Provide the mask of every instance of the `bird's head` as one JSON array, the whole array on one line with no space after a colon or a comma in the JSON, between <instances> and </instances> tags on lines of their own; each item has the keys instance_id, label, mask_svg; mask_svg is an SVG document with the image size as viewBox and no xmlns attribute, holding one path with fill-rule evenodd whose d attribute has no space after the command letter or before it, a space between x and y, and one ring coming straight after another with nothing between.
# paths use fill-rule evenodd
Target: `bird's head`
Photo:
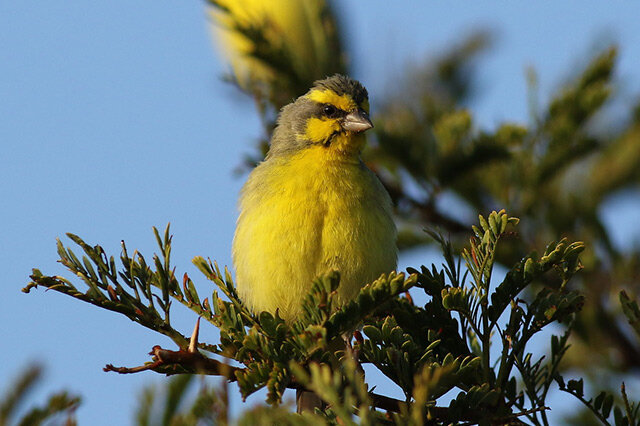
<instances>
[{"instance_id":1,"label":"bird's head","mask_svg":"<svg viewBox=\"0 0 640 426\"><path fill-rule=\"evenodd\" d=\"M336 153L357 156L360 152L364 144L363 132L373 127L368 115L369 107L367 90L357 81L345 76L338 74L323 80L316 81L311 89L305 94L283 108L280 114L270 147L269 156L275 156L286 153L291 153L310 147L323 147Z\"/></svg>"}]
</instances>

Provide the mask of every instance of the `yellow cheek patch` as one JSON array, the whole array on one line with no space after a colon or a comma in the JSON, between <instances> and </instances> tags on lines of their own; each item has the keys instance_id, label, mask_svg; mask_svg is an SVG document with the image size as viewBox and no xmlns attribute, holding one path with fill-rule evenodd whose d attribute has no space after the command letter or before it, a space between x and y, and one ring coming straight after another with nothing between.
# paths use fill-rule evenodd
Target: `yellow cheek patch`
<instances>
[{"instance_id":1,"label":"yellow cheek patch","mask_svg":"<svg viewBox=\"0 0 640 426\"><path fill-rule=\"evenodd\" d=\"M328 139L333 133L340 130L340 127L337 120L333 119L312 117L307 122L304 135L307 140L317 143L322 143Z\"/></svg>"},{"instance_id":2,"label":"yellow cheek patch","mask_svg":"<svg viewBox=\"0 0 640 426\"><path fill-rule=\"evenodd\" d=\"M340 95L337 94L333 91L328 89L326 90L319 90L315 89L308 96L309 99L318 103L330 104L344 111L350 111L358 107L350 96L346 94Z\"/></svg>"}]
</instances>

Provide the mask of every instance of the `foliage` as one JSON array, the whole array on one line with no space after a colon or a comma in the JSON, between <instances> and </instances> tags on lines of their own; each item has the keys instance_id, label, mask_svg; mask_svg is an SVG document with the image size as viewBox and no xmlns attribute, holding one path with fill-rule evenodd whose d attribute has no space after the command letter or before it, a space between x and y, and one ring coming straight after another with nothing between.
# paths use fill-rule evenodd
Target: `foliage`
<instances>
[{"instance_id":1,"label":"foliage","mask_svg":"<svg viewBox=\"0 0 640 426\"><path fill-rule=\"evenodd\" d=\"M512 242L510 248L497 254L497 261L508 266L533 250L541 250L545 243L562 235L583 240L588 248L583 257L585 268L576 285L583 288L587 296L587 314L579 318L575 330L593 355L581 358L585 365L595 362L623 370L638 366L640 355L637 344L629 340L625 329L615 319L621 312L609 297L625 287L637 293L640 255L636 249L622 252L614 246L600 218L602 208L616 191L637 185L637 164L640 159L640 121L632 115L625 126L614 131L597 131L596 119L606 113L603 109L612 92L616 49L612 48L598 54L579 76L562 88L541 111L535 110L532 125L505 123L490 131L476 129L470 112L464 108L472 89L461 90L448 80L452 76L429 72L452 59L445 58L418 74L424 81L409 80L406 90L383 101L376 116L376 143L367 154L397 203L397 217L402 228L400 245L408 248L426 242L419 229L435 222L449 231L457 247L464 241L468 224L452 215L442 200L453 196L471 211L489 211L497 206L504 207L524 221L523 238ZM468 69L470 56L462 54L454 55L458 62L450 67ZM472 39L459 48L464 51L475 45ZM614 347L613 355L603 349ZM433 91L433 85L444 89Z\"/></svg>"},{"instance_id":2,"label":"foliage","mask_svg":"<svg viewBox=\"0 0 640 426\"><path fill-rule=\"evenodd\" d=\"M358 296L343 306L337 304L338 272L317 278L304 302L303 313L294 323L287 323L276 314L251 312L237 295L229 272L198 256L193 262L218 289L203 299L186 274L180 287L170 260L172 238L168 226L163 236L154 229L160 253L149 266L139 252L129 256L124 242L119 267L113 257L108 257L100 246L91 246L75 235L68 236L85 252L81 259L59 242L60 262L83 281L87 290L81 291L65 278L46 276L35 269L26 291L40 285L119 313L148 328L172 338L181 350L172 352L155 346L151 363L130 369L107 366L107 370L131 373L147 369L167 374L192 373L219 375L236 384L244 398L260 389L267 388L266 402L278 408L287 388L312 390L328 404L326 409L304 414L306 423L348 423L356 416L361 424L395 423L406 424L473 422L487 421L504 424L525 418L533 424L548 424L545 401L554 380L606 419L604 409L612 410L609 396L586 402L576 391L575 380L565 385L558 367L567 350L571 325L563 337L552 336L550 360L531 353L530 340L552 323L572 323L585 298L567 285L582 266L578 258L585 244L564 239L549 244L541 256L531 253L515 264L497 285L492 284L496 255L503 239L516 239L512 229L519 221L502 211L480 217L467 246L458 257L451 244L435 232L430 233L443 247L444 265L409 271L409 276L392 272L363 287ZM180 414L177 410L189 381L187 375L169 385L162 420L190 424L201 418L213 418L227 422L226 391L203 389L195 400L193 410ZM178 301L220 329L219 344L199 344L196 330L190 341L170 325L171 300ZM372 392L359 365L369 363L404 391L405 401ZM138 416L140 424L152 424L152 393L147 393ZM626 403L630 408L617 408L616 416L633 423L636 405ZM429 301L423 306L416 305L407 291L423 291ZM531 287L552 273L559 284L554 287ZM272 415L295 424L300 420L298 415L275 410ZM457 395L446 405L438 405L444 396L456 388ZM530 301L520 297L527 287L531 293ZM492 355L492 347L499 349L499 356ZM361 324L364 335L356 330Z\"/></svg>"},{"instance_id":3,"label":"foliage","mask_svg":"<svg viewBox=\"0 0 640 426\"><path fill-rule=\"evenodd\" d=\"M75 410L80 403L80 398L63 391L52 394L42 406L32 406L25 409L20 408L26 403L30 393L42 379L43 369L37 365L29 365L17 376L14 382L10 383L4 391L4 395L0 395L0 425L14 424L24 426L33 426L52 422L57 420L60 424L75 425Z\"/></svg>"}]
</instances>

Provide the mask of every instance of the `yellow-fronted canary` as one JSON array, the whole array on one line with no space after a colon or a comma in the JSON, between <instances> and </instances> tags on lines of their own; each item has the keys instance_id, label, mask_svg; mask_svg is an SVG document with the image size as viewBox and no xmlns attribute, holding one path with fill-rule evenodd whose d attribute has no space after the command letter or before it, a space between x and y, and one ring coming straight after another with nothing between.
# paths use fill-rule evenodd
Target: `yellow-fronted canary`
<instances>
[{"instance_id":1,"label":"yellow-fronted canary","mask_svg":"<svg viewBox=\"0 0 640 426\"><path fill-rule=\"evenodd\" d=\"M239 203L240 212L233 243L233 259L238 293L253 311L277 311L284 320L294 320L301 310L301 304L316 277L332 270L339 271L341 278L338 294L341 302L351 300L363 285L394 269L397 261L396 228L392 218L390 197L374 173L367 168L359 156L365 142L365 131L373 126L369 118L368 92L359 82L339 74L316 82L309 91L281 110L266 158L252 172L242 190Z\"/></svg>"}]
</instances>

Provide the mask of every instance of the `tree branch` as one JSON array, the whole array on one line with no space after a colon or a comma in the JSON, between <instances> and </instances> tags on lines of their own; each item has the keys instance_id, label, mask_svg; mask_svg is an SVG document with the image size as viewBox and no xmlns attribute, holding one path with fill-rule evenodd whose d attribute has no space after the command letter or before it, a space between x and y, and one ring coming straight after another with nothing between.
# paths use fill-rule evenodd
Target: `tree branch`
<instances>
[{"instance_id":1,"label":"tree branch","mask_svg":"<svg viewBox=\"0 0 640 426\"><path fill-rule=\"evenodd\" d=\"M164 349L156 344L149 354L153 356L153 361L137 367L116 367L109 363L102 369L106 372L115 372L121 374L132 374L144 371L152 371L168 375L181 374L203 374L223 377L230 382L237 382L236 373L245 370L204 356L198 351L181 350L175 351ZM370 392L372 403L375 407L386 411L399 413L409 408L410 403L376 393ZM428 416L431 421L435 419L448 420L451 415L450 408L434 406L428 408ZM487 413L481 410L469 410L461 414L459 419L468 421L472 424L477 421L486 417ZM500 417L497 424L525 424L516 419L533 411L528 411ZM303 385L292 379L286 388L293 389L304 389Z\"/></svg>"},{"instance_id":2,"label":"tree branch","mask_svg":"<svg viewBox=\"0 0 640 426\"><path fill-rule=\"evenodd\" d=\"M181 374L200 374L222 376L230 382L236 381L235 372L243 369L203 356L198 350L192 352L182 349L175 351L164 349L157 345L154 346L149 354L152 355L153 361L142 366L134 367L116 367L111 364L107 364L102 370L106 372L116 372L120 374L131 374L149 370L168 375Z\"/></svg>"}]
</instances>

